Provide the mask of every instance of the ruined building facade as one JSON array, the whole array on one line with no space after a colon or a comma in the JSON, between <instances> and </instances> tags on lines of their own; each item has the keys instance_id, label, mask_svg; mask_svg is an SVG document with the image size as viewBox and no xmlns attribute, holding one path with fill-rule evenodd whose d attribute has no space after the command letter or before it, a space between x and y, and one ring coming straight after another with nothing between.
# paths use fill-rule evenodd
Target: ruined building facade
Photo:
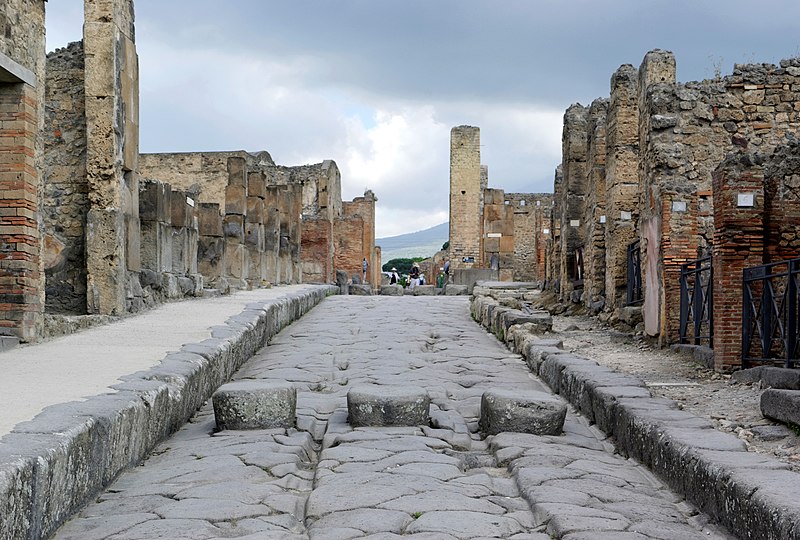
<instances>
[{"instance_id":1,"label":"ruined building facade","mask_svg":"<svg viewBox=\"0 0 800 540\"><path fill-rule=\"evenodd\" d=\"M377 270L374 224L376 198L370 191L350 202L342 202L340 172L333 161L298 167L277 166L268 153L220 152L139 155L139 68L135 42L134 9L132 0L85 1L83 39L46 55L44 41L45 1L11 0L3 5L4 38L0 38L0 202L0 286L2 290L0 333L29 342L41 335L44 313L124 315L170 299L207 294L209 289L227 290L303 281L334 282L336 269L360 276L363 257ZM370 282L379 284L374 272Z\"/></svg>"},{"instance_id":2,"label":"ruined building facade","mask_svg":"<svg viewBox=\"0 0 800 540\"><path fill-rule=\"evenodd\" d=\"M580 302L595 311L615 311L628 305L629 252L640 255L644 331L666 345L679 341L681 266L727 249L731 238L719 212L723 204L711 178L729 154L739 152L761 156L756 160L765 161L787 150L800 127L800 64L797 60L785 61L779 66L764 64L736 66L732 75L708 81L677 83L675 58L669 52L657 50L647 54L639 68L624 64L611 77L610 98L597 100L587 107L573 104L564 115L562 163L555 182L552 228L554 232L548 266L549 286L558 292L563 301ZM744 201L752 200L751 194L773 189L765 178L760 188L741 192ZM768 250L756 258L761 265L775 258ZM766 222L775 222L770 209L756 202L754 208L767 211ZM795 245L781 255L797 256L800 252ZM800 225L795 216L790 218L789 227ZM729 365L730 359L718 360L719 366ZM790 178L788 172L774 177ZM741 295L741 282L735 287Z\"/></svg>"},{"instance_id":3,"label":"ruined building facade","mask_svg":"<svg viewBox=\"0 0 800 540\"><path fill-rule=\"evenodd\" d=\"M552 196L539 193L506 193L501 189L488 188L488 167L480 164L480 129L472 126L459 126L451 129L450 172L450 216L449 255L453 271L457 276L464 272L466 282L471 280L466 275L509 281L539 281L545 279L545 274Z\"/></svg>"}]
</instances>

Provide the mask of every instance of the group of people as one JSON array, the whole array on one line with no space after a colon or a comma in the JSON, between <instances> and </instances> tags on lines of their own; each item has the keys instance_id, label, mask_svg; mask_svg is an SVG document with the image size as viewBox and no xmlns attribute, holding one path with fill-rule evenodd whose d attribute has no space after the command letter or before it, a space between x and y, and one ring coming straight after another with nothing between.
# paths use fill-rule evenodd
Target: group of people
<instances>
[{"instance_id":1,"label":"group of people","mask_svg":"<svg viewBox=\"0 0 800 540\"><path fill-rule=\"evenodd\" d=\"M407 287L412 290L418 286L426 284L425 274L422 272L418 263L414 262L411 268L408 276ZM443 284L449 281L449 261L448 259L440 270L436 285L441 288ZM400 284L401 279L396 268L392 266L389 276L389 283L393 285L396 284Z\"/></svg>"}]
</instances>

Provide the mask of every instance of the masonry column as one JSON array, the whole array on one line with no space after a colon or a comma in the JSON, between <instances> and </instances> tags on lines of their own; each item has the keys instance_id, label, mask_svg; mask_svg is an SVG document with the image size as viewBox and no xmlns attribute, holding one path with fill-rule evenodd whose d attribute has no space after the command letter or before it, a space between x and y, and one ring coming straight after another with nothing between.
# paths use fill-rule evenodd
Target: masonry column
<instances>
[{"instance_id":1,"label":"masonry column","mask_svg":"<svg viewBox=\"0 0 800 540\"><path fill-rule=\"evenodd\" d=\"M583 252L586 228L584 219L586 196L586 185L588 108L575 104L568 108L564 116L564 124L562 138L562 156L563 178L560 206L560 280L561 300L579 301L572 294L577 282L583 282Z\"/></svg>"},{"instance_id":2,"label":"masonry column","mask_svg":"<svg viewBox=\"0 0 800 540\"><path fill-rule=\"evenodd\" d=\"M125 311L128 270L139 271L138 180L136 176L138 153L138 63L134 41L134 16L132 0L85 0L84 44L86 63L87 174L89 190L89 210L87 216L87 308L90 313L119 315Z\"/></svg>"},{"instance_id":3,"label":"masonry column","mask_svg":"<svg viewBox=\"0 0 800 540\"><path fill-rule=\"evenodd\" d=\"M714 365L716 370L730 370L741 365L742 302L743 298L742 284L743 270L748 267L764 264L764 209L765 205L763 170L751 154L732 154L713 172L712 179L714 203L714 236L712 252L713 278L714 283L713 300Z\"/></svg>"},{"instance_id":4,"label":"masonry column","mask_svg":"<svg viewBox=\"0 0 800 540\"><path fill-rule=\"evenodd\" d=\"M244 244L244 231L247 206L247 187L248 177L245 159L238 157L229 157L227 161L228 181L225 191L225 209L224 226L225 238L224 261L224 276L230 279L232 286L239 289L246 289L248 285L246 281L249 268L247 251Z\"/></svg>"},{"instance_id":5,"label":"masonry column","mask_svg":"<svg viewBox=\"0 0 800 540\"><path fill-rule=\"evenodd\" d=\"M482 228L481 223L481 204L482 192L481 187L480 132L479 128L470 126L458 126L451 129L450 168L450 214L449 241L452 269L466 269L480 266Z\"/></svg>"},{"instance_id":6,"label":"masonry column","mask_svg":"<svg viewBox=\"0 0 800 540\"><path fill-rule=\"evenodd\" d=\"M627 248L637 237L636 225L639 214L639 182L638 178L639 150L638 70L629 64L620 67L611 78L611 92L607 120L606 177L606 282L605 287L606 307L612 310L625 306L627 299Z\"/></svg>"},{"instance_id":7,"label":"masonry column","mask_svg":"<svg viewBox=\"0 0 800 540\"><path fill-rule=\"evenodd\" d=\"M585 235L584 262L585 269L583 303L595 313L605 306L605 231L607 218L606 213L606 171L606 122L608 99L597 99L590 105L588 121L586 200L584 209Z\"/></svg>"}]
</instances>

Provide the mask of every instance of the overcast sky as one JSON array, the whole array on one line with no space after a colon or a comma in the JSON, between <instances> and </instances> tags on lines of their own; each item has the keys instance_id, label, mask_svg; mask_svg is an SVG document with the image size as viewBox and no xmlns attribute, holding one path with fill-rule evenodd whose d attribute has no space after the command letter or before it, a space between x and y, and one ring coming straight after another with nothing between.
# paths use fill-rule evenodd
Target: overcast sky
<instances>
[{"instance_id":1,"label":"overcast sky","mask_svg":"<svg viewBox=\"0 0 800 540\"><path fill-rule=\"evenodd\" d=\"M730 73L735 62L769 62L800 55L800 2L794 0L400 0L135 0L141 77L141 152L268 150L279 165L297 165L334 159L342 172L342 198L351 199L371 188L379 198L376 227L379 238L422 229L448 220L449 134L451 127L464 124L481 127L482 162L489 167L490 186L513 192L552 192L554 168L560 163L561 121L566 106L608 96L610 75L624 62L638 66L647 51L658 47L676 53L679 81L697 80ZM47 3L48 51L81 38L83 0L52 0Z\"/></svg>"}]
</instances>

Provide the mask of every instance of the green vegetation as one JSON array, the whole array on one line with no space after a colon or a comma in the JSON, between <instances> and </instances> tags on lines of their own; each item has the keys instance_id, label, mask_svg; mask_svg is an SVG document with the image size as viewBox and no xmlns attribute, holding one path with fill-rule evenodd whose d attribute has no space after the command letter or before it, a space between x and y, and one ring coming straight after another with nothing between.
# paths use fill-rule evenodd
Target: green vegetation
<instances>
[{"instance_id":1,"label":"green vegetation","mask_svg":"<svg viewBox=\"0 0 800 540\"><path fill-rule=\"evenodd\" d=\"M382 266L382 270L388 272L394 267L396 268L399 274L409 274L411 267L414 262L418 262L423 260L427 257L415 257L413 258L396 258L390 260Z\"/></svg>"},{"instance_id":2,"label":"green vegetation","mask_svg":"<svg viewBox=\"0 0 800 540\"><path fill-rule=\"evenodd\" d=\"M444 251L448 250L449 248L449 240L443 243L441 250Z\"/></svg>"}]
</instances>

